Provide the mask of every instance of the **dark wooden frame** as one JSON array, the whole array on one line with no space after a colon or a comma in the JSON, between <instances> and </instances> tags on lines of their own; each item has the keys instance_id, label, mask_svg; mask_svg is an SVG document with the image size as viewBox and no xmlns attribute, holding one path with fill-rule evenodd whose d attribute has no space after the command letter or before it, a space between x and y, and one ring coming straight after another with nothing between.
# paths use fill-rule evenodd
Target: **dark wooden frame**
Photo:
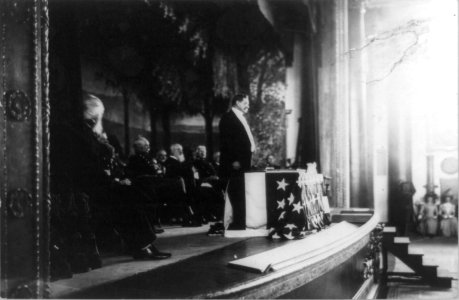
<instances>
[{"instance_id":1,"label":"dark wooden frame","mask_svg":"<svg viewBox=\"0 0 459 300\"><path fill-rule=\"evenodd\" d=\"M0 274L2 296L10 298L46 298L48 294L49 272L49 261L50 211L51 207L49 181L50 171L49 155L50 151L49 124L50 117L49 94L48 46L49 40L48 34L49 30L48 0L39 0L15 1L4 0L0 3L1 7L0 29L1 33L1 78L0 127L1 131L0 136L0 170L1 232L0 237L1 249L1 264L2 270ZM23 275L11 282L9 271L16 267L14 262L8 260L8 249L9 241L22 238L15 236L8 231L9 222L19 217L28 218L33 225L33 245L28 245L28 249L33 249L33 253L25 253L33 256L31 274ZM23 123L31 133L32 140L21 149L13 150L18 152L23 151L29 158L32 164L27 171L32 182L28 181L28 189L18 182L8 174L8 169L14 168L12 160L8 155L12 150L7 150L9 141L8 130L11 122L28 122ZM27 56L26 66L31 66L26 71L21 70L29 75L25 83L18 84L11 74L16 71L17 65L13 64L7 49L9 34L8 30L21 25L25 31L30 34L25 40L31 44L23 46L33 51ZM30 104L20 118L11 120L11 108L7 106L7 91L16 91L18 95L24 95L26 104ZM30 215L23 212L27 209L31 209ZM21 107L15 111L21 113ZM19 85L26 91L21 91ZM24 201L20 203L13 203L17 201ZM30 145L32 152L28 151Z\"/></svg>"}]
</instances>

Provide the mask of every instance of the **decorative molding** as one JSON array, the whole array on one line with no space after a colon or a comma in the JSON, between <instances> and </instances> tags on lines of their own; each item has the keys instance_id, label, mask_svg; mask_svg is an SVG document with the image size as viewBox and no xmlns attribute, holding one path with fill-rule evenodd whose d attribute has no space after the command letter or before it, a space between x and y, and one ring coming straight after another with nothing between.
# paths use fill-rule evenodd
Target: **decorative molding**
<instances>
[{"instance_id":1,"label":"decorative molding","mask_svg":"<svg viewBox=\"0 0 459 300\"><path fill-rule=\"evenodd\" d=\"M51 204L50 181L50 113L49 90L50 83L49 82L49 5L48 0L41 0L42 3L41 8L41 52L42 56L41 60L42 68L42 73L41 77L42 81L42 134L43 138L42 143L43 163L42 161L43 179L43 184L42 184L44 199L43 215L44 221L42 230L44 234L42 249L43 248L45 252L41 258L45 260L42 280L44 283L43 298L49 298L50 266L49 239L50 241L50 218Z\"/></svg>"},{"instance_id":2,"label":"decorative molding","mask_svg":"<svg viewBox=\"0 0 459 300\"><path fill-rule=\"evenodd\" d=\"M32 196L26 190L22 189L15 189L17 190L13 190L8 193L8 208L11 215L17 218L23 218L25 215L27 207L32 207Z\"/></svg>"},{"instance_id":3,"label":"decorative molding","mask_svg":"<svg viewBox=\"0 0 459 300\"><path fill-rule=\"evenodd\" d=\"M34 298L33 296L33 292L30 286L26 284L21 284L12 290L9 296L9 298L29 299Z\"/></svg>"},{"instance_id":4,"label":"decorative molding","mask_svg":"<svg viewBox=\"0 0 459 300\"><path fill-rule=\"evenodd\" d=\"M367 279L374 275L374 281L377 282L379 278L378 273L379 275L379 265L380 259L379 259L381 251L383 234L384 227L384 223L379 223L375 228L370 234L370 238L369 242L367 246L368 248L368 252L364 260L363 265L364 269L362 275L364 279Z\"/></svg>"},{"instance_id":5,"label":"decorative molding","mask_svg":"<svg viewBox=\"0 0 459 300\"><path fill-rule=\"evenodd\" d=\"M6 8L7 13L16 23L23 24L29 24L31 23L33 14L32 15L33 10L32 1L20 0L7 0L9 1L5 1L6 5L5 10Z\"/></svg>"},{"instance_id":6,"label":"decorative molding","mask_svg":"<svg viewBox=\"0 0 459 300\"><path fill-rule=\"evenodd\" d=\"M375 280L374 277L370 276L363 284L357 292L352 298L352 300L367 299L376 299L378 294L379 288L380 288L379 284L375 284Z\"/></svg>"},{"instance_id":7,"label":"decorative molding","mask_svg":"<svg viewBox=\"0 0 459 300\"><path fill-rule=\"evenodd\" d=\"M18 90L9 90L4 93L4 95L7 115L10 120L17 121L21 122L26 121L30 118L32 112L31 103L30 99L24 91Z\"/></svg>"},{"instance_id":8,"label":"decorative molding","mask_svg":"<svg viewBox=\"0 0 459 300\"><path fill-rule=\"evenodd\" d=\"M41 227L43 207L42 202L43 197L41 187L42 182L41 177L43 176L41 169L43 161L42 150L42 99L42 55L41 48L42 44L41 11L42 4L41 0L33 0L33 58L34 62L33 77L33 95L34 99L33 108L33 120L32 125L34 134L32 143L34 151L33 159L34 163L33 168L33 200L35 203L35 282L35 298L42 298L42 289L40 286L42 274L41 264L42 254L42 236L41 238L42 225Z\"/></svg>"},{"instance_id":9,"label":"decorative molding","mask_svg":"<svg viewBox=\"0 0 459 300\"><path fill-rule=\"evenodd\" d=\"M6 152L7 138L7 119L5 97L0 97L0 107L2 115L1 120L2 139L0 143L2 158L1 156L2 163L0 164L1 168L0 191L1 192L0 199L2 202L0 208L1 215L0 218L0 248L3 253L2 259L0 262L0 277L3 282L1 286L5 294L8 289L8 285L9 283L6 277L7 271L6 262L5 258L7 257L8 253L7 233L8 227L8 209L6 209L8 173L6 162L7 162ZM7 68L8 62L6 58L7 33L6 16L6 9L7 1L1 1L0 4L1 19L0 17L1 31L1 77L2 75L1 84L1 92L3 96L7 88L6 79ZM1 297L7 295L2 293Z\"/></svg>"},{"instance_id":10,"label":"decorative molding","mask_svg":"<svg viewBox=\"0 0 459 300\"><path fill-rule=\"evenodd\" d=\"M1 134L0 148L1 157L0 170L1 174L0 187L1 214L0 218L1 228L0 238L2 255L1 267L2 291L2 297L27 298L46 298L49 279L49 253L48 248L50 221L49 158L49 143L50 139L49 128L50 111L49 98L49 72L48 68L49 42L49 23L48 0L9 0L0 2L1 58L0 66L1 70L0 126ZM27 284L23 284L17 287L11 285L9 274L15 266L7 262L8 239L14 238L8 230L8 221L17 222L10 218L29 218L33 220L34 240L30 241L34 247L32 272L20 279L27 280ZM32 156L32 163L28 169L27 174L32 184L28 191L20 188L9 190L7 146L9 137L16 133L15 129L6 125L13 122L24 122L31 121L25 125L32 130L32 137L23 146L29 149L27 155ZM31 88L26 91L14 89L15 82L10 80L10 61L16 58L14 53L6 46L11 43L8 38L11 34L9 27L16 27L27 33L27 58L32 68L31 73L27 69L28 79L31 83Z\"/></svg>"},{"instance_id":11,"label":"decorative molding","mask_svg":"<svg viewBox=\"0 0 459 300\"><path fill-rule=\"evenodd\" d=\"M299 261L295 264L265 275L255 280L240 285L236 285L220 291L197 295L193 298L203 299L206 298L247 298L252 299L256 298L267 299L277 298L295 289L308 283L335 268L350 258L357 252L365 247L370 241L370 234L377 225L379 220L377 215L373 215L371 219L363 225L359 227L353 232L341 240L330 243L327 247L320 248L318 252L303 261Z\"/></svg>"},{"instance_id":12,"label":"decorative molding","mask_svg":"<svg viewBox=\"0 0 459 300\"><path fill-rule=\"evenodd\" d=\"M371 259L365 258L364 262L363 263L364 268L363 273L363 278L366 279L367 279L374 275L374 266L373 268L374 263L373 259Z\"/></svg>"},{"instance_id":13,"label":"decorative molding","mask_svg":"<svg viewBox=\"0 0 459 300\"><path fill-rule=\"evenodd\" d=\"M448 157L444 159L443 159L440 165L443 172L449 175L452 175L457 173L458 171L458 159L455 157Z\"/></svg>"}]
</instances>

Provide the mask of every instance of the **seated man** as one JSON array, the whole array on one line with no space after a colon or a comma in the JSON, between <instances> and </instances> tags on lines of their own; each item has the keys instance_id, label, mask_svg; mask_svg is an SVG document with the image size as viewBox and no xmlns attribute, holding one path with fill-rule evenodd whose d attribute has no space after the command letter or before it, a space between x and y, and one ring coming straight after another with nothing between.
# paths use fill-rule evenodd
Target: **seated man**
<instances>
[{"instance_id":1,"label":"seated man","mask_svg":"<svg viewBox=\"0 0 459 300\"><path fill-rule=\"evenodd\" d=\"M187 202L189 211L192 216L192 220L189 220L187 225L192 226L201 226L200 205L201 207L199 200L196 196L196 184L192 162L186 161L182 146L176 143L170 146L171 153L165 162L165 175L167 178L178 179L182 181L183 185L187 198Z\"/></svg>"},{"instance_id":2,"label":"seated man","mask_svg":"<svg viewBox=\"0 0 459 300\"><path fill-rule=\"evenodd\" d=\"M164 174L168 177L182 177L185 181L187 183L187 187L191 188L194 184L190 179L193 178L193 173L188 162L185 161L185 156L183 152L183 147L179 144L175 144L171 145L170 150L170 156L165 160L166 174ZM189 187L188 183L190 184Z\"/></svg>"},{"instance_id":3,"label":"seated man","mask_svg":"<svg viewBox=\"0 0 459 300\"><path fill-rule=\"evenodd\" d=\"M108 142L103 131L102 122L104 107L100 99L87 93L83 100L84 113L81 122L70 128L66 133L67 148L61 154L66 156L67 165L61 166L71 178L73 190L81 192L89 196L89 205L91 212L91 226L94 230L99 228L99 224L108 223L117 230L134 259L162 259L170 257L170 253L162 253L154 247L153 242L156 237L153 227L145 215L145 204L148 199L133 188L129 179L117 177L114 169L115 155L115 150Z\"/></svg>"},{"instance_id":4,"label":"seated man","mask_svg":"<svg viewBox=\"0 0 459 300\"><path fill-rule=\"evenodd\" d=\"M133 146L135 154L129 157L127 168L127 172L131 178L139 178L145 175L158 176L162 175L162 170L160 166L155 159L151 156L150 151L150 143L145 137L139 136L134 142Z\"/></svg>"},{"instance_id":5,"label":"seated man","mask_svg":"<svg viewBox=\"0 0 459 300\"><path fill-rule=\"evenodd\" d=\"M149 208L152 208L152 216L156 224L160 225L158 213L159 206L161 205L160 200L155 187L156 178L162 177L162 170L160 166L150 154L150 143L146 138L139 136L134 142L133 146L135 154L129 157L126 171L134 186L149 199ZM165 230L159 229L155 229L155 233L161 233Z\"/></svg>"},{"instance_id":6,"label":"seated man","mask_svg":"<svg viewBox=\"0 0 459 300\"><path fill-rule=\"evenodd\" d=\"M184 185L181 179L175 178L165 178L163 168L150 154L150 143L146 138L139 136L134 142L134 148L135 154L130 157L127 166L127 173L133 181L134 185L149 196L155 203L159 212L156 212L155 220L159 223L161 218L175 218L185 220L189 219L186 204L186 198ZM169 206L173 212L168 211Z\"/></svg>"},{"instance_id":7,"label":"seated man","mask_svg":"<svg viewBox=\"0 0 459 300\"><path fill-rule=\"evenodd\" d=\"M195 154L195 158L193 165L198 175L197 178L197 189L198 197L203 201L203 216L210 221L222 220L224 207L223 191L216 171L211 163L207 159L207 150L205 146L199 145L196 149Z\"/></svg>"},{"instance_id":8,"label":"seated man","mask_svg":"<svg viewBox=\"0 0 459 300\"><path fill-rule=\"evenodd\" d=\"M220 152L218 151L214 153L213 157L213 161L211 163L213 167L217 173L217 174L219 173L220 163Z\"/></svg>"},{"instance_id":9,"label":"seated man","mask_svg":"<svg viewBox=\"0 0 459 300\"><path fill-rule=\"evenodd\" d=\"M162 149L161 149L157 151L156 156L156 160L161 169L161 172L164 177L165 174L165 163L167 159L167 154L166 150Z\"/></svg>"}]
</instances>

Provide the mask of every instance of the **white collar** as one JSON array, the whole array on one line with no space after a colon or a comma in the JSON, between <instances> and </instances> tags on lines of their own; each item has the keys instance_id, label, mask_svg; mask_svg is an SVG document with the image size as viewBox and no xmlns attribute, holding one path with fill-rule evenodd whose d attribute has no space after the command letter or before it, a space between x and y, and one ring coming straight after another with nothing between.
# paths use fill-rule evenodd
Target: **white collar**
<instances>
[{"instance_id":1,"label":"white collar","mask_svg":"<svg viewBox=\"0 0 459 300\"><path fill-rule=\"evenodd\" d=\"M240 117L244 117L244 113L240 110L234 107L231 108L232 110L236 115L236 116L240 118Z\"/></svg>"},{"instance_id":2,"label":"white collar","mask_svg":"<svg viewBox=\"0 0 459 300\"><path fill-rule=\"evenodd\" d=\"M251 147L251 151L254 152L256 148L254 139L250 129L247 121L243 114L244 113L236 108L232 107L232 111L234 112L236 116L242 124L245 130L250 141Z\"/></svg>"}]
</instances>

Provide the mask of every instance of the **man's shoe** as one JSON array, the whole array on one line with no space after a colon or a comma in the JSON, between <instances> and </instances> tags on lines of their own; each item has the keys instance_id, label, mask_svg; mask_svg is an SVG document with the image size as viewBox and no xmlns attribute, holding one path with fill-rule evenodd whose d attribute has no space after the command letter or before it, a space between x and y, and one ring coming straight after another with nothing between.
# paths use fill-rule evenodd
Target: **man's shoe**
<instances>
[{"instance_id":1,"label":"man's shoe","mask_svg":"<svg viewBox=\"0 0 459 300\"><path fill-rule=\"evenodd\" d=\"M88 258L88 262L89 266L92 270L97 269L102 267L102 262L99 254L97 253L93 253L95 254L90 254Z\"/></svg>"},{"instance_id":2,"label":"man's shoe","mask_svg":"<svg viewBox=\"0 0 459 300\"><path fill-rule=\"evenodd\" d=\"M151 246L147 249L149 249L153 255L162 256L160 257L165 256L163 257L167 258L171 257L171 253L161 252L154 246L153 245L149 245Z\"/></svg>"},{"instance_id":3,"label":"man's shoe","mask_svg":"<svg viewBox=\"0 0 459 300\"><path fill-rule=\"evenodd\" d=\"M219 225L218 227L216 223L215 225L211 225L209 230L207 234L209 236L220 236L224 234L224 229L222 225L222 228L219 228Z\"/></svg>"},{"instance_id":4,"label":"man's shoe","mask_svg":"<svg viewBox=\"0 0 459 300\"><path fill-rule=\"evenodd\" d=\"M182 227L198 227L202 226L201 222L200 222L193 220L187 220L189 221L185 221L182 223Z\"/></svg>"},{"instance_id":5,"label":"man's shoe","mask_svg":"<svg viewBox=\"0 0 459 300\"><path fill-rule=\"evenodd\" d=\"M160 228L155 228L154 232L155 230L155 234L159 234L164 233L164 229Z\"/></svg>"},{"instance_id":6,"label":"man's shoe","mask_svg":"<svg viewBox=\"0 0 459 300\"><path fill-rule=\"evenodd\" d=\"M171 257L170 253L159 252L157 249L152 246L153 248L142 249L140 250L135 251L132 255L135 260L155 260L166 259Z\"/></svg>"}]
</instances>

